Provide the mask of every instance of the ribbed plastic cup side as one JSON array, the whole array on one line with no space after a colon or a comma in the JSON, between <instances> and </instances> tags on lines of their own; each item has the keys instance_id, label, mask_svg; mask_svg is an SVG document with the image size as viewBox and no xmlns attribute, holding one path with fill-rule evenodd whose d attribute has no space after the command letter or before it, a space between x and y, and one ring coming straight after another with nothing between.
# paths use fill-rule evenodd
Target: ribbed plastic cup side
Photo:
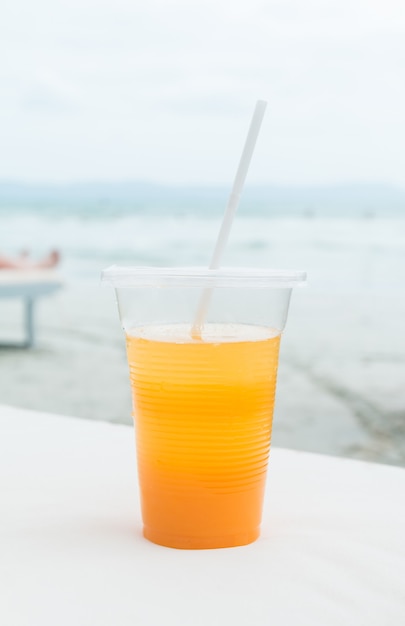
<instances>
[{"instance_id":1,"label":"ribbed plastic cup side","mask_svg":"<svg viewBox=\"0 0 405 626\"><path fill-rule=\"evenodd\" d=\"M134 405L141 501L145 536L156 543L176 548L209 548L242 545L255 540L259 534L270 440L280 338L263 328L253 333L242 326L232 328L231 338L222 327L213 327L211 336L200 342L176 336L176 330L166 328L150 333L147 329L139 335L127 335L127 348Z\"/></svg>"}]
</instances>

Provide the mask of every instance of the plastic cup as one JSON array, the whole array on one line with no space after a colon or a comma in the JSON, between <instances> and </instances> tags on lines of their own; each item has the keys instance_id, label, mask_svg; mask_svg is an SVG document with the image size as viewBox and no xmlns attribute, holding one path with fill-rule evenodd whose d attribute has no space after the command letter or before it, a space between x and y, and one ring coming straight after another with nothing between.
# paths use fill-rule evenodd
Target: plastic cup
<instances>
[{"instance_id":1,"label":"plastic cup","mask_svg":"<svg viewBox=\"0 0 405 626\"><path fill-rule=\"evenodd\" d=\"M280 338L285 325L292 288L305 282L304 272L236 269L114 267L104 270L102 279L115 287L121 321L125 332L133 405L144 536L154 543L169 547L187 549L219 548L244 545L254 541L259 537L271 434ZM203 289L211 290L210 304L200 339L193 336L191 328Z\"/></svg>"}]
</instances>

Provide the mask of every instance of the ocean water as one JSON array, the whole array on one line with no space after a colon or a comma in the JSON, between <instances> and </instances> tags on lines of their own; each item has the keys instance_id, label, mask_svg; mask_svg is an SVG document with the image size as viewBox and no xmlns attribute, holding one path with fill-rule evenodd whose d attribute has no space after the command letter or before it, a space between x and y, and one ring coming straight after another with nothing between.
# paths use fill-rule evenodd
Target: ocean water
<instances>
[{"instance_id":1,"label":"ocean water","mask_svg":"<svg viewBox=\"0 0 405 626\"><path fill-rule=\"evenodd\" d=\"M275 445L405 465L405 330L405 215L369 214L357 211L350 217L346 212L333 211L322 217L308 213L266 214L262 207L239 207L222 265L307 270L308 287L294 290L287 327L282 342L274 437ZM12 254L28 248L36 258L57 247L62 253L60 270L66 285L55 297L44 299L38 308L38 345L33 351L0 351L0 402L41 410L128 423L131 413L128 378L123 339L112 292L100 286L100 271L111 264L160 265L208 265L223 211L211 203L209 210L194 206L192 210L171 211L143 209L131 210L60 208L33 206L29 208L0 208L0 252ZM22 328L14 308L8 314L6 303L0 301L0 324L3 336L10 337Z\"/></svg>"},{"instance_id":2,"label":"ocean water","mask_svg":"<svg viewBox=\"0 0 405 626\"><path fill-rule=\"evenodd\" d=\"M82 211L28 209L24 211L11 209L0 211L0 249L3 254L15 254L22 249L28 249L38 258L52 248L60 249L62 256L62 270L68 279L74 282L96 283L99 279L100 270L112 264L158 265L208 265L222 216L220 211L194 211L190 214L168 215L163 212L122 212L115 216L109 211ZM405 285L405 217L380 218L332 216L325 218L303 216L267 217L260 211L245 211L236 216L228 247L223 259L223 265L241 265L307 270L311 288L329 293L337 290L350 293L400 291Z\"/></svg>"}]
</instances>

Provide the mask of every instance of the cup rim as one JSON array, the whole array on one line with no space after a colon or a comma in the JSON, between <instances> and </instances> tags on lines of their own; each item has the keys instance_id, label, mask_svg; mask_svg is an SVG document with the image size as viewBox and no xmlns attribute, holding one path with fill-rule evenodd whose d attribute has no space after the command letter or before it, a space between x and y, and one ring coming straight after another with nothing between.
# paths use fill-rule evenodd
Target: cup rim
<instances>
[{"instance_id":1,"label":"cup rim","mask_svg":"<svg viewBox=\"0 0 405 626\"><path fill-rule=\"evenodd\" d=\"M291 288L305 285L307 276L305 271L271 269L248 267L225 267L218 269L210 269L206 267L196 267L192 266L176 267L130 266L123 266L113 265L103 270L101 274L101 280L103 284L108 284L116 288L147 287L186 287L209 288Z\"/></svg>"}]
</instances>

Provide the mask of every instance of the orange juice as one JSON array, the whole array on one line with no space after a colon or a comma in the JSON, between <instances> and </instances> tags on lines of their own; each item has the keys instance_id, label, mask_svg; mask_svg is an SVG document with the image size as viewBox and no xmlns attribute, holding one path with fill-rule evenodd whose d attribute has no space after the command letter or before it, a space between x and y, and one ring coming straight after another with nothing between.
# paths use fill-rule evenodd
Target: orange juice
<instances>
[{"instance_id":1,"label":"orange juice","mask_svg":"<svg viewBox=\"0 0 405 626\"><path fill-rule=\"evenodd\" d=\"M270 443L280 336L266 328L244 325L206 324L201 340L192 339L189 326L177 325L136 328L127 333L127 349L133 398L144 536L155 543L176 548L213 548L243 545L254 541L259 535L267 465Z\"/></svg>"}]
</instances>

